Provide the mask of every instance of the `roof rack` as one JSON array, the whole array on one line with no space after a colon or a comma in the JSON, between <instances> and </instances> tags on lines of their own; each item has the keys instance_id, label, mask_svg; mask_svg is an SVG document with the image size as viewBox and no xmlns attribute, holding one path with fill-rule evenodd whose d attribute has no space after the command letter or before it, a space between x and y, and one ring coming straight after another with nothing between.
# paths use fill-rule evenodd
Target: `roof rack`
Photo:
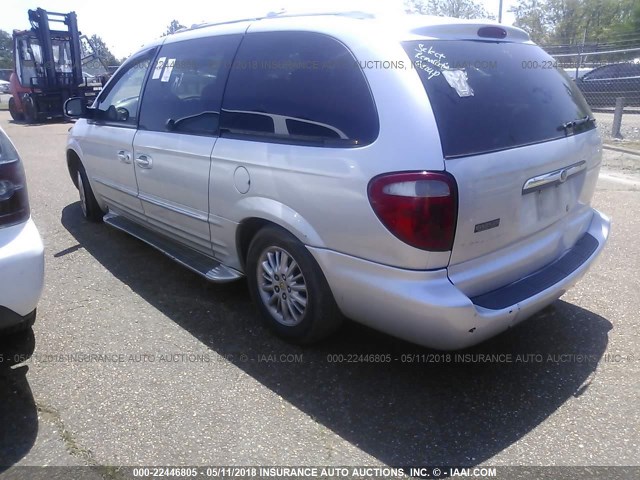
<instances>
[{"instance_id":1,"label":"roof rack","mask_svg":"<svg viewBox=\"0 0 640 480\"><path fill-rule=\"evenodd\" d=\"M197 24L178 30L177 33L215 26L253 21L257 21L276 18L303 17L330 16L339 16L360 19L371 19L375 18L375 14L369 12L359 11L334 11L302 12L288 12L284 9L277 12L270 12L262 16L257 16L218 22L208 22Z\"/></svg>"}]
</instances>

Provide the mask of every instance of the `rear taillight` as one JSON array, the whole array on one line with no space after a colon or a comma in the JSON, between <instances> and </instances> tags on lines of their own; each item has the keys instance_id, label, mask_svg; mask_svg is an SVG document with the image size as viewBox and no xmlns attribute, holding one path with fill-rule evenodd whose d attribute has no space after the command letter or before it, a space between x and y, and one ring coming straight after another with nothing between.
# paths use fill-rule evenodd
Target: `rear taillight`
<instances>
[{"instance_id":1,"label":"rear taillight","mask_svg":"<svg viewBox=\"0 0 640 480\"><path fill-rule=\"evenodd\" d=\"M30 211L25 176L23 166L13 146L0 130L0 227L4 227L24 222L30 217Z\"/></svg>"},{"instance_id":2,"label":"rear taillight","mask_svg":"<svg viewBox=\"0 0 640 480\"><path fill-rule=\"evenodd\" d=\"M368 187L369 200L375 213L388 230L405 243L420 249L432 251L448 251L452 249L457 217L457 189L455 179L447 172L405 172L380 175L371 180Z\"/></svg>"}]
</instances>

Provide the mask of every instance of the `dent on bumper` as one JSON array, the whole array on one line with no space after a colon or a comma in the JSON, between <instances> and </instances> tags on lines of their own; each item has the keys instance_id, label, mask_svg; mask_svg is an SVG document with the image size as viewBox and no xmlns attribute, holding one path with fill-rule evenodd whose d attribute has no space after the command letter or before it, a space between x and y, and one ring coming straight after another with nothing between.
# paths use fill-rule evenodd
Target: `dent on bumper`
<instances>
[{"instance_id":1,"label":"dent on bumper","mask_svg":"<svg viewBox=\"0 0 640 480\"><path fill-rule=\"evenodd\" d=\"M509 328L539 311L560 297L584 275L604 247L609 234L610 220L595 209L587 233L599 243L592 254L577 268L553 285L514 304L498 310L487 309L477 305L450 282L446 270L428 271L412 271L381 265L328 250L309 248L323 270L338 305L347 317L376 329L411 342L438 349L447 350L461 349L481 342Z\"/></svg>"},{"instance_id":2,"label":"dent on bumper","mask_svg":"<svg viewBox=\"0 0 640 480\"><path fill-rule=\"evenodd\" d=\"M43 289L44 279L44 250L41 238L33 221L29 219L26 223L18 225L0 229L0 290L0 306L22 317L26 316L35 310Z\"/></svg>"}]
</instances>

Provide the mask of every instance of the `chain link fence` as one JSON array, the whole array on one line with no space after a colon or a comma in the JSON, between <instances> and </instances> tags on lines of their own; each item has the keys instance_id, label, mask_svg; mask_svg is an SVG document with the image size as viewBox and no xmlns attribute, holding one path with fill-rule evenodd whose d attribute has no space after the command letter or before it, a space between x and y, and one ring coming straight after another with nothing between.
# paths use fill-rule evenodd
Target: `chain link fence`
<instances>
[{"instance_id":1,"label":"chain link fence","mask_svg":"<svg viewBox=\"0 0 640 480\"><path fill-rule=\"evenodd\" d=\"M576 83L585 97L593 112L604 141L640 151L640 42L633 45L626 42L625 48L615 48L617 44L587 44L567 46L563 45L549 45L544 47L547 51Z\"/></svg>"}]
</instances>

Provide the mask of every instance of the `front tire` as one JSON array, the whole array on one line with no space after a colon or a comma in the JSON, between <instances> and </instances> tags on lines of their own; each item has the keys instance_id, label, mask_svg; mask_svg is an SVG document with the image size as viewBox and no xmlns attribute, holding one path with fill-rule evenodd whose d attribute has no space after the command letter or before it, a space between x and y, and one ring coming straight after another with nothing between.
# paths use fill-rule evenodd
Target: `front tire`
<instances>
[{"instance_id":1,"label":"front tire","mask_svg":"<svg viewBox=\"0 0 640 480\"><path fill-rule=\"evenodd\" d=\"M272 226L261 229L251 242L247 256L246 269L251 296L267 326L286 340L300 344L306 344L319 341L333 333L342 324L342 317L326 279L317 263L306 247L290 234L279 227Z\"/></svg>"},{"instance_id":2,"label":"front tire","mask_svg":"<svg viewBox=\"0 0 640 480\"><path fill-rule=\"evenodd\" d=\"M83 215L87 220L98 223L101 222L105 214L98 204L87 177L84 167L80 165L76 173L77 177L77 184L79 193L81 210Z\"/></svg>"},{"instance_id":3,"label":"front tire","mask_svg":"<svg viewBox=\"0 0 640 480\"><path fill-rule=\"evenodd\" d=\"M26 124L35 124L38 120L38 114L35 101L30 95L26 95L23 100L23 105L24 117Z\"/></svg>"},{"instance_id":4,"label":"front tire","mask_svg":"<svg viewBox=\"0 0 640 480\"><path fill-rule=\"evenodd\" d=\"M24 115L23 113L18 111L17 106L15 100L12 96L9 100L8 104L9 110L11 116L14 121L18 121L20 122L24 120Z\"/></svg>"}]
</instances>

